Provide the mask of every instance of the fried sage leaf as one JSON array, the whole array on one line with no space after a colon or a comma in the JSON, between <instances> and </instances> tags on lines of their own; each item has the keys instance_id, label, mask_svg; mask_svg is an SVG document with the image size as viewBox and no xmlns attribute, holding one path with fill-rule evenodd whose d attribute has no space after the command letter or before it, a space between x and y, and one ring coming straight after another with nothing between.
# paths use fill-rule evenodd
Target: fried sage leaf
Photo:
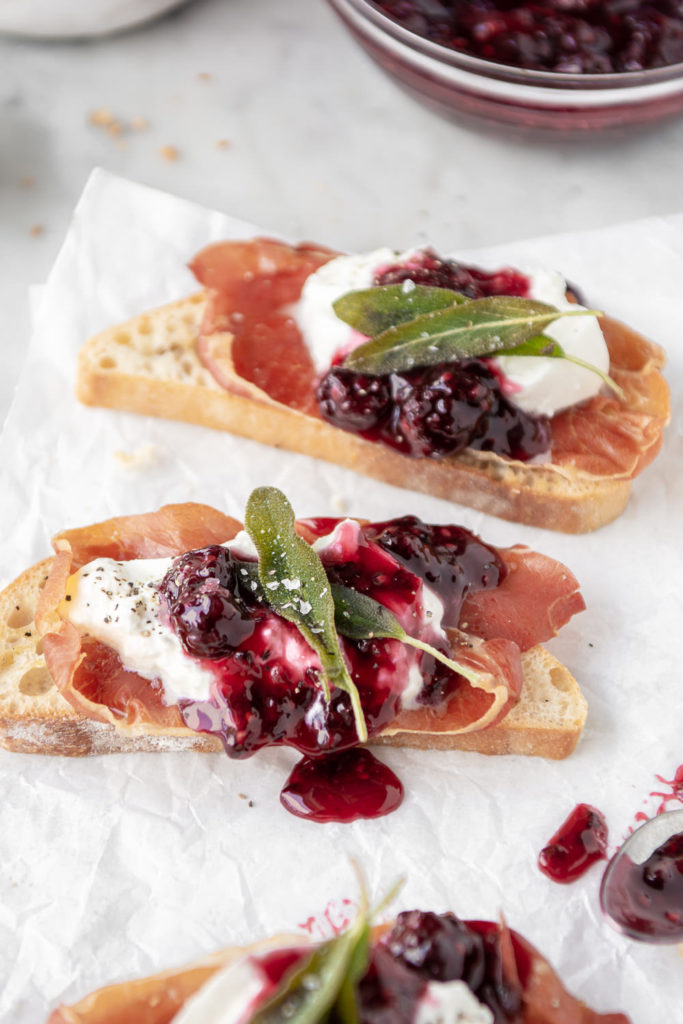
<instances>
[{"instance_id":1,"label":"fried sage leaf","mask_svg":"<svg viewBox=\"0 0 683 1024\"><path fill-rule=\"evenodd\" d=\"M421 314L412 320L392 326L353 350L346 358L344 366L357 372L380 375L486 355L493 355L500 351L515 349L541 333L547 326L560 317L596 315L595 311L581 309L561 311L545 303L517 297L496 296L474 300Z\"/></svg>"},{"instance_id":2,"label":"fried sage leaf","mask_svg":"<svg viewBox=\"0 0 683 1024\"><path fill-rule=\"evenodd\" d=\"M367 729L358 691L346 666L335 626L335 610L329 583L320 556L296 533L294 512L286 496L275 487L259 487L253 491L248 500L245 515L245 527L259 554L258 571L260 581L267 595L268 604L282 617L295 624L306 640L319 656L324 676L322 681L329 701L330 684L348 693L352 705L359 742L367 741Z\"/></svg>"},{"instance_id":3,"label":"fried sage leaf","mask_svg":"<svg viewBox=\"0 0 683 1024\"><path fill-rule=\"evenodd\" d=\"M359 1024L357 993L358 984L366 972L369 960L371 937L371 921L395 896L402 883L397 883L374 911L370 911L362 875L358 873L361 880L361 897L357 919L347 930L315 948L283 982L271 997L250 1019L250 1024L322 1024L330 1015L341 1024Z\"/></svg>"},{"instance_id":4,"label":"fried sage leaf","mask_svg":"<svg viewBox=\"0 0 683 1024\"><path fill-rule=\"evenodd\" d=\"M455 672L461 675L475 686L481 681L481 674L447 656L426 642L412 637L405 631L393 614L387 608L367 595L338 584L332 584L331 588L334 601L336 630L343 636L356 640L378 638L392 638L430 654Z\"/></svg>"},{"instance_id":5,"label":"fried sage leaf","mask_svg":"<svg viewBox=\"0 0 683 1024\"><path fill-rule=\"evenodd\" d=\"M409 280L402 284L372 287L347 293L332 303L336 316L360 333L373 338L390 328L413 320L419 316L466 302L467 298L461 293L445 288L417 285Z\"/></svg>"},{"instance_id":6,"label":"fried sage leaf","mask_svg":"<svg viewBox=\"0 0 683 1024\"><path fill-rule=\"evenodd\" d=\"M334 1017L342 1024L359 1024L360 1020L358 1010L357 993L358 985L366 971L369 959L371 935L371 929L368 921L364 921L361 927L350 956L347 971L336 999L334 1006L335 1012Z\"/></svg>"},{"instance_id":7,"label":"fried sage leaf","mask_svg":"<svg viewBox=\"0 0 683 1024\"><path fill-rule=\"evenodd\" d=\"M318 947L277 991L274 997L252 1016L249 1024L319 1024L334 1006L347 976L362 931L357 922L354 927Z\"/></svg>"}]
</instances>

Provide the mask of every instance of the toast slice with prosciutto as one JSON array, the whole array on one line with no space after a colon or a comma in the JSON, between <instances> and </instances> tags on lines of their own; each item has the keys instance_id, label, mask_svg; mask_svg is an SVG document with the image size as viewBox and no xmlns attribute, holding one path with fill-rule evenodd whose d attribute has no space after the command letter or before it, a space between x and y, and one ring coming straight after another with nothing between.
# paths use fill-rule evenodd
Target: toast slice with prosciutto
<instances>
[{"instance_id":1,"label":"toast slice with prosciutto","mask_svg":"<svg viewBox=\"0 0 683 1024\"><path fill-rule=\"evenodd\" d=\"M101 988L72 1006L61 1006L52 1013L47 1024L114 1024L134 1020L138 1024L201 1024L215 1019L224 1024L248 1024L265 1019L315 1022L355 1020L360 1024L377 1024L381 1021L422 1022L462 1021L473 1024L630 1024L624 1013L595 1013L565 989L553 967L530 943L504 922L464 921L449 913L410 911L399 914L395 922L371 929L364 915L329 941L313 945L306 936L281 936L242 948L227 949L196 963L150 977ZM320 981L315 987L305 980L317 975ZM220 1006L220 1017L212 1016Z\"/></svg>"},{"instance_id":2,"label":"toast slice with prosciutto","mask_svg":"<svg viewBox=\"0 0 683 1024\"><path fill-rule=\"evenodd\" d=\"M54 539L55 555L26 571L0 595L0 742L9 749L23 752L78 755L138 750L218 750L236 741L228 729L190 728L189 700L163 693L148 666L141 677L126 656L108 646L105 620L120 615L118 595L132 592L123 567L155 566L164 557L163 567L188 565L188 550L212 559L210 571L229 544L242 543L239 523L206 506L188 504L63 532ZM586 703L569 671L539 644L584 606L575 579L562 565L525 548L491 549L465 531L452 534L454 527L429 527L410 517L383 524L364 524L354 521L302 520L296 529L313 544L325 533L327 572L339 580L334 551L344 550L346 580L358 551L395 582L396 590L373 591L400 615L413 615L426 604L420 579L404 568L412 557L430 558L434 549L443 560L457 544L467 543L486 567L488 590L478 581L459 606L457 626L448 628L441 639L427 629L422 635L450 647L450 653L475 672L473 685L466 678L455 679L432 658L419 664L428 665L432 688L408 707L374 705L370 742L440 749L466 749L492 754L519 753L562 759L574 749L585 720ZM114 597L99 596L106 603L101 618L89 627L72 621L89 572L110 559L120 577ZM375 656L407 678L415 664L395 640L376 641ZM253 660L257 658L259 630L273 630L274 619L257 620L255 636L248 639ZM363 679L363 660L346 639L344 649L358 679ZM265 725L257 737L251 721L253 750L268 742ZM188 608L174 590L174 598L182 626ZM408 588L413 604L401 608L399 587ZM305 752L307 740L299 733L287 739ZM112 586L94 576L99 592ZM286 623L288 644L299 643ZM194 583L182 577L192 596ZM195 705L208 696L194 693ZM364 586L360 569L355 578Z\"/></svg>"},{"instance_id":3,"label":"toast slice with prosciutto","mask_svg":"<svg viewBox=\"0 0 683 1024\"><path fill-rule=\"evenodd\" d=\"M186 421L229 432L267 444L321 458L382 481L445 498L503 518L567 532L587 532L613 520L624 510L633 480L657 455L670 414L668 388L660 372L665 360L662 350L623 324L604 316L600 322L609 357L609 373L619 393L597 394L552 415L544 429L551 432L550 448L543 457L524 461L516 448L501 456L493 440L479 437L453 454L435 453L440 457L415 457L416 443L394 428L390 444L376 438L365 422L366 406L360 403L363 429L342 429L320 410L330 405L329 388L322 402L318 372L291 313L307 281L334 253L259 239L210 247L192 265L205 290L111 328L90 339L80 352L76 391L82 403ZM395 374L387 379L405 408L424 408L424 387ZM486 386L509 418L511 405L486 377ZM440 417L441 378L432 402L437 404L425 418ZM439 418L438 442L455 427ZM384 433L398 415L384 412ZM351 401L345 392L340 403Z\"/></svg>"}]
</instances>

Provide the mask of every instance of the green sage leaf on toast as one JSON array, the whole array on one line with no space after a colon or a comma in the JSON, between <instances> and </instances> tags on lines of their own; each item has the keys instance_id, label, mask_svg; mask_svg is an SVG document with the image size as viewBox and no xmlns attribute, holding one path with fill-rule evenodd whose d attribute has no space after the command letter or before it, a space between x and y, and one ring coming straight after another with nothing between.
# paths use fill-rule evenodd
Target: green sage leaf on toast
<instances>
[{"instance_id":1,"label":"green sage leaf on toast","mask_svg":"<svg viewBox=\"0 0 683 1024\"><path fill-rule=\"evenodd\" d=\"M357 997L357 988L366 971L370 953L371 931L369 921L365 919L360 927L349 958L346 973L334 1004L335 1018L342 1024L360 1024Z\"/></svg>"},{"instance_id":2,"label":"green sage leaf on toast","mask_svg":"<svg viewBox=\"0 0 683 1024\"><path fill-rule=\"evenodd\" d=\"M286 496L275 487L259 487L254 490L248 499L245 516L245 527L258 552L258 574L269 604L280 616L295 624L306 640L319 656L324 675L322 681L328 701L330 696L330 683L348 693L351 701L359 742L367 741L367 729L358 691L346 665L335 626L335 608L329 583L320 556L296 533L294 512Z\"/></svg>"},{"instance_id":3,"label":"green sage leaf on toast","mask_svg":"<svg viewBox=\"0 0 683 1024\"><path fill-rule=\"evenodd\" d=\"M352 351L345 359L344 366L357 372L380 375L448 362L494 354L515 349L534 338L559 317L597 315L595 311L581 309L561 311L545 303L517 297L496 296L470 301L423 313L411 320L393 325Z\"/></svg>"},{"instance_id":4,"label":"green sage leaf on toast","mask_svg":"<svg viewBox=\"0 0 683 1024\"><path fill-rule=\"evenodd\" d=\"M369 946L369 925L366 915L359 915L358 919L348 930L317 947L312 953L286 980L270 1000L251 1017L250 1024L316 1024L327 1019L327 1015L335 1005L353 968L353 974L361 977L367 964L367 950ZM358 1024L354 998L351 1003L351 1015L340 1018L349 1024ZM344 1008L349 1005L345 997Z\"/></svg>"},{"instance_id":5,"label":"green sage leaf on toast","mask_svg":"<svg viewBox=\"0 0 683 1024\"><path fill-rule=\"evenodd\" d=\"M332 303L336 316L363 335L374 338L388 329L413 320L419 316L467 302L466 296L451 289L419 285L407 281L402 284L372 287L347 293Z\"/></svg>"},{"instance_id":6,"label":"green sage leaf on toast","mask_svg":"<svg viewBox=\"0 0 683 1024\"><path fill-rule=\"evenodd\" d=\"M352 640L371 639L375 637L394 639L430 654L455 672L461 675L475 686L481 681L481 674L449 657L429 644L408 635L391 611L369 596L342 585L332 584L331 588L335 610L335 622L338 633Z\"/></svg>"}]
</instances>

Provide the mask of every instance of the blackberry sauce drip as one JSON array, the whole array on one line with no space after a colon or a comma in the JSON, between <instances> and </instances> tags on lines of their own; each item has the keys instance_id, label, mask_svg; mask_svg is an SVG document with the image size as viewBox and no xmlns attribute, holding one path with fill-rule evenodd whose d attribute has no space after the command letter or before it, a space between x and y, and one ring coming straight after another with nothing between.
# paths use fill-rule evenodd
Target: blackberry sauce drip
<instances>
[{"instance_id":1,"label":"blackberry sauce drip","mask_svg":"<svg viewBox=\"0 0 683 1024\"><path fill-rule=\"evenodd\" d=\"M404 794L403 786L393 771L381 762L368 749L356 748L320 758L304 757L294 768L281 792L280 800L284 807L296 816L318 822L350 822L360 818L371 819L386 815L397 809L402 802Z\"/></svg>"},{"instance_id":2,"label":"blackberry sauce drip","mask_svg":"<svg viewBox=\"0 0 683 1024\"><path fill-rule=\"evenodd\" d=\"M605 819L601 812L588 804L578 804L539 854L538 863L540 870L554 881L561 883L571 883L579 878L598 860L605 859L607 843L607 827Z\"/></svg>"}]
</instances>

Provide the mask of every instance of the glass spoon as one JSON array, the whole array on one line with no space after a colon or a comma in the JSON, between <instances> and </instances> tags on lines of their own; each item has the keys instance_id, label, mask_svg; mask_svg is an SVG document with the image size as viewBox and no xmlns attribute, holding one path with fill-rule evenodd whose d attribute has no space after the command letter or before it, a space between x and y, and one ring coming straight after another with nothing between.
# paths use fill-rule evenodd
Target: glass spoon
<instances>
[{"instance_id":1,"label":"glass spoon","mask_svg":"<svg viewBox=\"0 0 683 1024\"><path fill-rule=\"evenodd\" d=\"M661 813L637 829L623 844L609 863L603 875L600 892L601 906L611 925L632 939L653 943L674 943L683 941L683 810Z\"/></svg>"}]
</instances>

